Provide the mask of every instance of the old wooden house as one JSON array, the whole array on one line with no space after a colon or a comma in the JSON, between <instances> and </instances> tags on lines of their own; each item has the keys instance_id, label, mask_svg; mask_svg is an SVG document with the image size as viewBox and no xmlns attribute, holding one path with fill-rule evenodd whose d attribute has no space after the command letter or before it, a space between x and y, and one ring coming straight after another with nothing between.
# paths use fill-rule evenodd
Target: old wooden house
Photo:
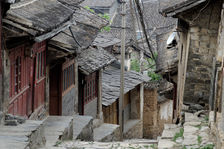
<instances>
[{"instance_id":1,"label":"old wooden house","mask_svg":"<svg viewBox=\"0 0 224 149\"><path fill-rule=\"evenodd\" d=\"M41 119L48 115L59 115L68 116L78 112L78 88L79 84L78 77L78 61L77 56L94 51L99 52L97 48L88 48L95 38L97 34L108 22L97 15L89 11L78 5L83 1L79 0L73 2L69 1L59 0L47 1L40 0L29 2L25 1L12 4L7 4L8 8L4 13L3 26L3 38L2 63L2 83L1 110L7 113L26 117L32 119ZM92 58L93 59L98 58L101 62L97 68L92 70L97 71L114 59L106 54L101 56ZM98 73L95 77L99 77ZM108 58L106 59L100 59L101 58Z\"/></svg>"},{"instance_id":2,"label":"old wooden house","mask_svg":"<svg viewBox=\"0 0 224 149\"><path fill-rule=\"evenodd\" d=\"M125 86L124 90L125 90L123 110L119 111L119 106L120 84L120 71L119 67L113 65L109 67L103 72L102 81L102 92L103 96L102 97L103 111L104 123L118 124L119 117L119 113L123 111L124 127L123 134L125 139L126 138L141 138L142 136L142 113L143 107L142 109L143 103L143 91L141 85L144 81L149 81L149 78L141 74L134 71L129 71L125 72Z\"/></svg>"},{"instance_id":3,"label":"old wooden house","mask_svg":"<svg viewBox=\"0 0 224 149\"><path fill-rule=\"evenodd\" d=\"M51 40L49 44L50 58L49 63L50 85L49 83L50 93L50 114L57 115L71 115L75 113L83 115L88 115L92 116L96 119L97 113L98 101L100 100L99 95L100 87L99 83L100 69L106 65L113 61L113 57L112 57L100 49L91 47L89 47L102 27L104 27L108 22L97 15L81 7L78 10L76 7L76 13L72 16L76 23L66 30L62 32L53 38ZM75 9L74 3L70 3L65 1L70 8L74 7ZM88 111L88 107L92 108L93 111ZM92 100L94 103L89 106ZM55 74L59 74L56 78ZM100 52L103 55L99 55ZM59 79L61 81L55 81Z\"/></svg>"},{"instance_id":4,"label":"old wooden house","mask_svg":"<svg viewBox=\"0 0 224 149\"><path fill-rule=\"evenodd\" d=\"M97 118L103 120L102 105L102 72L103 72L102 68L109 65L116 60L114 56L113 56L103 49L99 47L93 48L94 47L89 47L89 48L85 50L78 56L79 70L79 114L84 115L89 115L93 117L93 118Z\"/></svg>"},{"instance_id":5,"label":"old wooden house","mask_svg":"<svg viewBox=\"0 0 224 149\"><path fill-rule=\"evenodd\" d=\"M10 5L9 10L7 10L3 20L3 48L2 52L4 56L2 58L2 78L3 82L2 91L3 95L1 96L3 103L3 111L16 115L27 117L40 117L46 114L46 84L48 80L46 78L46 57L47 47L49 39L72 24L73 24L71 17L75 10L70 9L58 1L57 0L49 1L38 0L38 1L27 2L27 1L15 3Z\"/></svg>"}]
</instances>

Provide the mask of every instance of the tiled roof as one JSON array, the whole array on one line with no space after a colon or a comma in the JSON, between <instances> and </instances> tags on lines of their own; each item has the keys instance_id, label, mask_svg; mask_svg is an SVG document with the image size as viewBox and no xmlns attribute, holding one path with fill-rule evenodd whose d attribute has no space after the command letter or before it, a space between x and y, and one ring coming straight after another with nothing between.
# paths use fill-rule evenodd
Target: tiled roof
<instances>
[{"instance_id":1,"label":"tiled roof","mask_svg":"<svg viewBox=\"0 0 224 149\"><path fill-rule=\"evenodd\" d=\"M112 36L111 34L106 32L107 33L102 33L98 34L96 38L93 43L94 46L99 46L105 48L110 46L115 45L121 42L121 40Z\"/></svg>"},{"instance_id":2,"label":"tiled roof","mask_svg":"<svg viewBox=\"0 0 224 149\"><path fill-rule=\"evenodd\" d=\"M50 43L55 46L57 46L61 48L66 48L67 50L71 50L71 52L80 52L81 50L86 48L92 44L92 43L95 39L99 31L103 26L107 25L108 21L105 20L100 17L96 14L92 13L89 11L83 8L79 8L81 9L76 10L76 12L73 16L74 20L76 21L76 25L73 25L68 29L58 34L58 35L51 39Z\"/></svg>"},{"instance_id":3,"label":"tiled roof","mask_svg":"<svg viewBox=\"0 0 224 149\"><path fill-rule=\"evenodd\" d=\"M58 1L56 0L25 0L11 5L9 10L7 11L6 16L3 20L3 22L4 26L10 28L8 29L16 28L28 34L36 37L39 36L43 36L36 40L44 40L51 37L55 35L73 23L75 22L71 19L74 12L75 11L67 7Z\"/></svg>"},{"instance_id":4,"label":"tiled roof","mask_svg":"<svg viewBox=\"0 0 224 149\"><path fill-rule=\"evenodd\" d=\"M171 1L171 2L167 4L163 4L161 12L164 16L174 16L179 13L190 9L207 1L208 0L175 0Z\"/></svg>"},{"instance_id":5,"label":"tiled roof","mask_svg":"<svg viewBox=\"0 0 224 149\"><path fill-rule=\"evenodd\" d=\"M79 56L78 57L78 62L79 70L80 70L85 74L89 74L94 72L110 64L116 60L114 56L113 56L105 50L99 47L97 48L90 47L87 49L83 50Z\"/></svg>"},{"instance_id":6,"label":"tiled roof","mask_svg":"<svg viewBox=\"0 0 224 149\"><path fill-rule=\"evenodd\" d=\"M113 67L109 67L108 69L103 72L102 79L102 103L104 106L108 106L115 102L119 97L120 95L120 69ZM125 93L126 93L133 89L138 85L144 82L146 82L150 80L150 78L139 73L134 71L127 71L129 72L125 72L125 82L124 89Z\"/></svg>"},{"instance_id":7,"label":"tiled roof","mask_svg":"<svg viewBox=\"0 0 224 149\"><path fill-rule=\"evenodd\" d=\"M117 1L115 0L86 0L80 5L84 6L93 7L109 7L115 2Z\"/></svg>"},{"instance_id":8,"label":"tiled roof","mask_svg":"<svg viewBox=\"0 0 224 149\"><path fill-rule=\"evenodd\" d=\"M177 19L163 17L159 12L160 8L161 8L160 4L165 4L167 4L173 0L167 0L164 2L165 0L162 0L162 2L161 3L157 0L142 0L144 4L143 13L144 11L144 16L146 24L148 31L148 35L150 35L151 40L151 44L155 50L156 49L157 49L155 42L155 38L157 34L158 35L168 31L169 30L171 30L176 27L177 21ZM131 40L136 41L134 30L134 23L135 25L133 18L131 11L129 2L127 2L126 24L126 41L128 42ZM115 37L119 39L121 39L121 20L120 9L119 7L118 12L118 13L115 17L111 25L111 34ZM140 43L139 47L146 49L148 45ZM136 21L136 13L138 17L138 12L134 10L134 18ZM141 24L136 24L136 25L141 26ZM149 49L146 50L149 52Z\"/></svg>"}]
</instances>

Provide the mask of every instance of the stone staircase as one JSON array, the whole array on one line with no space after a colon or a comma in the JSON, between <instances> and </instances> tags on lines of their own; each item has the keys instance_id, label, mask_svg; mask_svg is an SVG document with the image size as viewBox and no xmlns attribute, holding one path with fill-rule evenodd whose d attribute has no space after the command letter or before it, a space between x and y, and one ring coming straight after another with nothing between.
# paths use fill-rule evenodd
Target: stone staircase
<instances>
[{"instance_id":1,"label":"stone staircase","mask_svg":"<svg viewBox=\"0 0 224 149\"><path fill-rule=\"evenodd\" d=\"M17 126L0 126L0 148L5 149L26 149L28 148L37 149L44 146L46 142L44 135L44 132L43 121L37 121L27 120L25 123Z\"/></svg>"},{"instance_id":2,"label":"stone staircase","mask_svg":"<svg viewBox=\"0 0 224 149\"><path fill-rule=\"evenodd\" d=\"M121 141L121 138L120 129L119 125L110 124L106 124L102 122L102 121L98 119L94 119L90 116L84 116L76 115L74 116L73 129L73 140L89 141L108 142L117 141Z\"/></svg>"},{"instance_id":3,"label":"stone staircase","mask_svg":"<svg viewBox=\"0 0 224 149\"><path fill-rule=\"evenodd\" d=\"M165 125L165 127L161 137L158 144L158 149L184 149L182 148L189 149L208 148L215 148L213 138L210 132L210 130L206 116L204 117L199 117L197 113L191 113L185 112L185 122L183 126L179 126L172 124Z\"/></svg>"},{"instance_id":4,"label":"stone staircase","mask_svg":"<svg viewBox=\"0 0 224 149\"><path fill-rule=\"evenodd\" d=\"M56 146L62 142L62 141L67 140L72 140L73 136L73 117L71 116L49 116L44 122L44 135L46 139L46 147L48 148L54 146Z\"/></svg>"}]
</instances>

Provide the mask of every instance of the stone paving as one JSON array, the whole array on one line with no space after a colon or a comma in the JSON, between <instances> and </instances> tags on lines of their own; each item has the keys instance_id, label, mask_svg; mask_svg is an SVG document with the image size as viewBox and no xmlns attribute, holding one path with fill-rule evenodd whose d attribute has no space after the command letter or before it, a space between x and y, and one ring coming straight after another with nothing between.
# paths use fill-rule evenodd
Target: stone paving
<instances>
[{"instance_id":1,"label":"stone paving","mask_svg":"<svg viewBox=\"0 0 224 149\"><path fill-rule=\"evenodd\" d=\"M141 139L140 142L136 139L133 143L133 139L132 142L127 141L121 142L85 142L79 141L71 142L73 141L65 142L61 143L63 144L58 145L59 149L157 149L157 145L153 144L153 143L157 142L155 141L150 142L144 141L142 143Z\"/></svg>"},{"instance_id":2,"label":"stone paving","mask_svg":"<svg viewBox=\"0 0 224 149\"><path fill-rule=\"evenodd\" d=\"M208 125L208 120L207 116L205 116L200 118L195 114L185 112L185 122L183 126L171 125L170 127L166 126L160 139L158 145L158 149L215 149L213 138L215 138L210 134L210 129Z\"/></svg>"}]
</instances>

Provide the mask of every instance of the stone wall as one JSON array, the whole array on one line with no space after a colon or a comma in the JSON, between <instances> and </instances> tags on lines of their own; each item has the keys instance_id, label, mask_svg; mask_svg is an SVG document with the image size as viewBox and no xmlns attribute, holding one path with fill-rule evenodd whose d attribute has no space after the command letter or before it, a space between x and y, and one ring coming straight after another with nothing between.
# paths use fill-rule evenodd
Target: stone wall
<instances>
[{"instance_id":1,"label":"stone wall","mask_svg":"<svg viewBox=\"0 0 224 149\"><path fill-rule=\"evenodd\" d=\"M214 111L211 111L209 114L209 124L211 129L211 133L213 134L210 134L214 136L212 136L214 139L216 144L215 144L217 149L224 149L224 134L222 121L222 117L221 113L217 113L216 123L215 121L214 123Z\"/></svg>"},{"instance_id":2,"label":"stone wall","mask_svg":"<svg viewBox=\"0 0 224 149\"><path fill-rule=\"evenodd\" d=\"M72 88L71 89L71 90L65 94L62 98L62 116L69 116L74 114L74 109L75 93L75 87L74 87Z\"/></svg>"},{"instance_id":3,"label":"stone wall","mask_svg":"<svg viewBox=\"0 0 224 149\"><path fill-rule=\"evenodd\" d=\"M144 104L143 121L143 137L146 138L152 139L156 139L158 135L157 117L158 112L157 111L157 102L158 98L157 89L145 89L144 92Z\"/></svg>"},{"instance_id":4,"label":"stone wall","mask_svg":"<svg viewBox=\"0 0 224 149\"><path fill-rule=\"evenodd\" d=\"M91 117L96 118L97 114L97 100L98 100L96 97L95 99L84 105L84 115L93 116Z\"/></svg>"},{"instance_id":5,"label":"stone wall","mask_svg":"<svg viewBox=\"0 0 224 149\"><path fill-rule=\"evenodd\" d=\"M190 25L188 33L189 35L189 48L186 78L185 84L184 95L184 101L190 102L194 102L201 103L199 102L208 103L210 86L210 82L212 70L212 62L213 58L216 54L217 38L218 31L220 19L221 7L221 0L215 2L211 2L202 13L198 17L198 11L202 8L196 8L190 12L188 12L182 15L183 18L188 21L189 25Z\"/></svg>"},{"instance_id":6,"label":"stone wall","mask_svg":"<svg viewBox=\"0 0 224 149\"><path fill-rule=\"evenodd\" d=\"M157 89L155 88L150 88L152 89L146 88L145 87L144 94L144 103L143 122L143 136L144 138L153 139L157 139L157 137L161 135L164 128L164 124L168 123L172 123L173 117L173 100L168 100L159 103L158 100L158 96Z\"/></svg>"}]
</instances>

